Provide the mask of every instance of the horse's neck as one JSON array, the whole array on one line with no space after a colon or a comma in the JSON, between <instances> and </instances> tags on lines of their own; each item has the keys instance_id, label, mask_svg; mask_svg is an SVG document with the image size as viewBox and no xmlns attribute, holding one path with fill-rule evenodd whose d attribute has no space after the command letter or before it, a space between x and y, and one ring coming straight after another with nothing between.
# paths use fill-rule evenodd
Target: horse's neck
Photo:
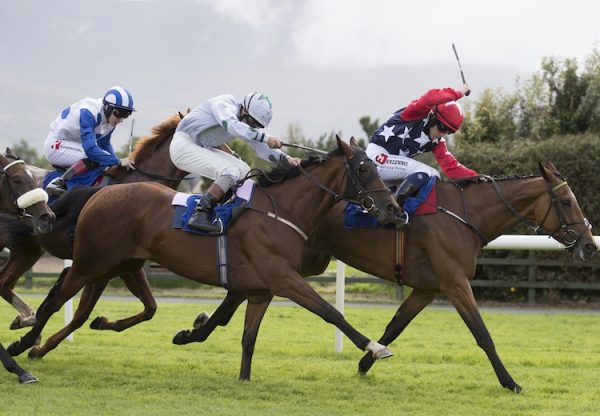
<instances>
[{"instance_id":1,"label":"horse's neck","mask_svg":"<svg viewBox=\"0 0 600 416\"><path fill-rule=\"evenodd\" d=\"M468 218L465 218L480 231L483 236L489 241L511 230L523 218L533 222L535 215L535 210L540 199L546 192L544 181L540 178L515 179L496 182L502 196L500 196L491 183L472 184L464 190L464 206L461 198L456 190L450 191L453 195L455 213L463 218L464 212L463 208L466 207ZM510 206L517 212L518 216L512 211ZM443 200L439 204L443 206Z\"/></svg>"},{"instance_id":2,"label":"horse's neck","mask_svg":"<svg viewBox=\"0 0 600 416\"><path fill-rule=\"evenodd\" d=\"M258 208L272 212L293 223L308 235L315 229L318 224L333 207L337 201L334 197L302 174L297 177L286 180L280 184L269 186L260 191L254 193L253 205ZM310 174L313 179L336 194L343 194L342 186L344 182L343 175L339 173L344 171L338 162L332 160L327 163L327 168L310 169Z\"/></svg>"}]
</instances>

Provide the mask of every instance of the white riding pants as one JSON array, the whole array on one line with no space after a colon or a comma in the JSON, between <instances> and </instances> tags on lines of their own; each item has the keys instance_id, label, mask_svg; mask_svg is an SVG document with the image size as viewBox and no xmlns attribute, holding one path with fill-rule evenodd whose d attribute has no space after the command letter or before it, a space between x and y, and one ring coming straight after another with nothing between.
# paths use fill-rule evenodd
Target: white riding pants
<instances>
[{"instance_id":1,"label":"white riding pants","mask_svg":"<svg viewBox=\"0 0 600 416\"><path fill-rule=\"evenodd\" d=\"M237 180L241 179L249 172L250 168L245 162L228 153L215 148L206 148L199 145L186 133L177 131L174 135L170 145L170 156L173 163L179 169L214 180L219 179L216 183L225 191L229 190Z\"/></svg>"},{"instance_id":2,"label":"white riding pants","mask_svg":"<svg viewBox=\"0 0 600 416\"><path fill-rule=\"evenodd\" d=\"M44 153L47 160L53 165L66 168L87 157L81 143L73 141L67 141L58 139L52 135L48 135L44 144Z\"/></svg>"},{"instance_id":3,"label":"white riding pants","mask_svg":"<svg viewBox=\"0 0 600 416\"><path fill-rule=\"evenodd\" d=\"M376 163L378 172L383 181L389 184L397 183L404 179L411 174L419 172L423 172L427 174L431 177L433 176L440 177L439 172L426 164L411 158L404 156L390 154L386 149L373 143L369 143L366 150L367 155Z\"/></svg>"}]
</instances>

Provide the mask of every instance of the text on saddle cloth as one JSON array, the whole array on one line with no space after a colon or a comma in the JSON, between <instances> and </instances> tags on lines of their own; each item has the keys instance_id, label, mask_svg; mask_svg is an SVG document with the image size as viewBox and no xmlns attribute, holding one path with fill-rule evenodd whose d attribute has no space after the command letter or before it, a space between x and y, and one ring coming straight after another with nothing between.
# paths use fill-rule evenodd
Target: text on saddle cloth
<instances>
[{"instance_id":1,"label":"text on saddle cloth","mask_svg":"<svg viewBox=\"0 0 600 416\"><path fill-rule=\"evenodd\" d=\"M404 210L408 213L410 217L437 213L437 177L431 177L427 184L421 187L418 193L413 197L408 197L404 204ZM376 218L363 210L359 205L349 203L344 210L344 226L346 229L363 228L374 228L381 227ZM393 225L388 226L393 227Z\"/></svg>"}]
</instances>

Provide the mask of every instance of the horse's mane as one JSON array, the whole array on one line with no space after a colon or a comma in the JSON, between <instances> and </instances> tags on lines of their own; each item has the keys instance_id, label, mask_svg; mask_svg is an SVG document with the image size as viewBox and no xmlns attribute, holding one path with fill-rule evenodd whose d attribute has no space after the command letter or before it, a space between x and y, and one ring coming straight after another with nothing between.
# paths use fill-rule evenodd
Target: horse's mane
<instances>
[{"instance_id":1,"label":"horse's mane","mask_svg":"<svg viewBox=\"0 0 600 416\"><path fill-rule=\"evenodd\" d=\"M268 172L260 170L254 170L250 172L255 176L259 186L266 187L300 175L301 171L298 167L279 165ZM333 156L342 153L338 148L337 150L332 151L325 155L321 154L312 153L305 159L301 160L301 167L306 168L310 166L319 164Z\"/></svg>"},{"instance_id":2,"label":"horse's mane","mask_svg":"<svg viewBox=\"0 0 600 416\"><path fill-rule=\"evenodd\" d=\"M136 144L130 157L135 161L144 160L150 158L155 151L155 149L163 143L173 135L177 126L181 120L181 116L179 113L172 115L158 125L153 127L151 135L142 137Z\"/></svg>"},{"instance_id":3,"label":"horse's mane","mask_svg":"<svg viewBox=\"0 0 600 416\"><path fill-rule=\"evenodd\" d=\"M497 182L509 181L514 180L521 180L539 177L541 175L529 174L514 174L510 175L501 175L497 176L493 175L482 175L474 177L462 178L447 181L447 183L463 186L470 184L474 184L485 183L489 182L489 178Z\"/></svg>"}]
</instances>

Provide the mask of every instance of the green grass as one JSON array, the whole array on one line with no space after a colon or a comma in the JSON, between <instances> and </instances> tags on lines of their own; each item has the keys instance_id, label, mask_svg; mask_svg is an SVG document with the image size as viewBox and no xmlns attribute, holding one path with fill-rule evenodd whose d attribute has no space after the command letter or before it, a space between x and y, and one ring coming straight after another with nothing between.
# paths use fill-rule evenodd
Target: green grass
<instances>
[{"instance_id":1,"label":"green grass","mask_svg":"<svg viewBox=\"0 0 600 416\"><path fill-rule=\"evenodd\" d=\"M426 309L389 348L397 355L375 365L366 377L356 376L357 362L363 354L344 338L344 353L333 353L334 328L299 307L271 305L263 322L254 353L252 381L238 382L244 307L240 309L228 327L219 329L205 343L176 346L170 342L177 329L190 327L194 317L202 310L214 310L215 305L183 303L161 303L154 319L122 333L98 332L84 327L75 333L74 343L66 341L42 360L30 362L24 354L17 360L41 380L35 385L19 385L14 375L0 372L0 415L391 415L600 415L598 388L600 364L600 315L592 313L517 313L501 311L482 312L506 368L525 390L520 396L500 387L488 361L455 311L447 309ZM367 336L378 337L395 311L394 307L347 307L346 314L350 322ZM104 314L114 319L138 312L141 306L135 301L101 301L92 315ZM0 306L0 339L6 346L26 331L11 332L7 328L14 315L10 307L3 302ZM46 338L62 324L62 310L50 323L44 334ZM41 298L25 298L36 306Z\"/></svg>"}]
</instances>

